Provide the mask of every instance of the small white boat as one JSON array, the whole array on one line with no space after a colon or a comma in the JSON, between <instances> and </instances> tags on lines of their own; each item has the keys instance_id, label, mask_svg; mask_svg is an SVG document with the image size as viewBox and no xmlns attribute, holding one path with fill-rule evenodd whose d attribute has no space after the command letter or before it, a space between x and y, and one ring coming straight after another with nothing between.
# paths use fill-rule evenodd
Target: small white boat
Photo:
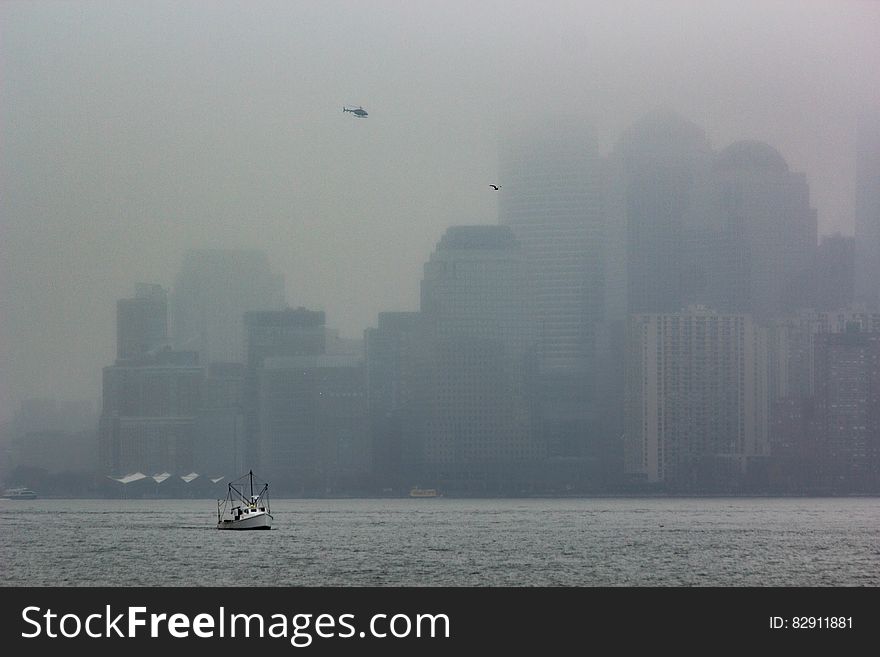
<instances>
[{"instance_id":1,"label":"small white boat","mask_svg":"<svg viewBox=\"0 0 880 657\"><path fill-rule=\"evenodd\" d=\"M2 497L7 499L20 500L33 500L37 498L37 494L33 490L26 488L20 487L18 488L10 488L5 490Z\"/></svg>"},{"instance_id":2,"label":"small white boat","mask_svg":"<svg viewBox=\"0 0 880 657\"><path fill-rule=\"evenodd\" d=\"M246 530L270 530L273 517L270 511L268 492L268 483L263 484L259 492L255 493L253 472L251 472L228 484L228 490L226 498L218 501L217 529Z\"/></svg>"},{"instance_id":3,"label":"small white boat","mask_svg":"<svg viewBox=\"0 0 880 657\"><path fill-rule=\"evenodd\" d=\"M414 487L409 491L409 496L413 498L433 498L442 496L437 489L425 489L418 487Z\"/></svg>"}]
</instances>

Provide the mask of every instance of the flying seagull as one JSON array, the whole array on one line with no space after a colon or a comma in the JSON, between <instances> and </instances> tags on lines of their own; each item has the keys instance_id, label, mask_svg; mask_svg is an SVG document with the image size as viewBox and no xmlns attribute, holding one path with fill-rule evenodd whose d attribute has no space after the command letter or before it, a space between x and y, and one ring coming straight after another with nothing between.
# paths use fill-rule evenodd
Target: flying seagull
<instances>
[{"instance_id":1,"label":"flying seagull","mask_svg":"<svg viewBox=\"0 0 880 657\"><path fill-rule=\"evenodd\" d=\"M488 185L495 190L497 190L496 191L500 189L500 186L492 184Z\"/></svg>"}]
</instances>

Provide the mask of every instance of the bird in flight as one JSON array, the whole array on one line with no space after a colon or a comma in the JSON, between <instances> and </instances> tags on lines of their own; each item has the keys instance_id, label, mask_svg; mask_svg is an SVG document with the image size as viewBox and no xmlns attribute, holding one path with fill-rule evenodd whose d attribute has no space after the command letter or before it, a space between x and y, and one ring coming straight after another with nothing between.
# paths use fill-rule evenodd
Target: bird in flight
<instances>
[{"instance_id":1,"label":"bird in flight","mask_svg":"<svg viewBox=\"0 0 880 657\"><path fill-rule=\"evenodd\" d=\"M493 184L488 185L495 190L497 190L496 191L500 189L500 186Z\"/></svg>"}]
</instances>

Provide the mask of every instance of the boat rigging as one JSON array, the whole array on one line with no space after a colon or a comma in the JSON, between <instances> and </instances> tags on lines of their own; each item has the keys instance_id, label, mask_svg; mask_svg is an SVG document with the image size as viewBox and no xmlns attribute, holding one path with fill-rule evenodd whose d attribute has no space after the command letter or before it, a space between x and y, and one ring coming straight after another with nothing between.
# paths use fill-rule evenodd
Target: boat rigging
<instances>
[{"instance_id":1,"label":"boat rigging","mask_svg":"<svg viewBox=\"0 0 880 657\"><path fill-rule=\"evenodd\" d=\"M253 471L229 483L226 499L218 500L218 509L217 528L239 530L270 529L273 518L270 510L268 492L268 483L264 483L259 492L255 493Z\"/></svg>"}]
</instances>

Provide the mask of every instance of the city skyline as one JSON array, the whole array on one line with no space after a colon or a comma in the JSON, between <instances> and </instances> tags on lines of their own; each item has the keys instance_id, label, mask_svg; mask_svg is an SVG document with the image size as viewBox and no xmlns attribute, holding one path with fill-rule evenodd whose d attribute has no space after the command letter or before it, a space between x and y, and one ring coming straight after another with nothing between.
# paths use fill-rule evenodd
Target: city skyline
<instances>
[{"instance_id":1,"label":"city skyline","mask_svg":"<svg viewBox=\"0 0 880 657\"><path fill-rule=\"evenodd\" d=\"M487 186L498 181L498 142L507 129L537 118L571 115L595 131L599 156L609 155L626 128L655 107L667 107L703 128L715 151L743 139L766 141L780 152L793 171L805 173L821 234L854 232L856 115L879 106L876 70L864 63L880 59L874 35L880 12L872 3L623 3L619 6L560 2L541 9L529 3L468 5L467 19L458 16L459 6L336 3L275 5L220 4L210 11L174 3L4 3L2 11L3 112L3 234L0 283L0 420L8 420L23 398L98 398L101 368L112 359L114 306L140 280L170 287L185 252L193 247L262 249L287 282L287 304L326 310L328 325L353 338L375 323L379 312L417 309L419 271L438 239L452 224L497 224L499 195ZM363 105L370 115L362 121L342 112L342 106Z\"/></svg>"}]
</instances>

